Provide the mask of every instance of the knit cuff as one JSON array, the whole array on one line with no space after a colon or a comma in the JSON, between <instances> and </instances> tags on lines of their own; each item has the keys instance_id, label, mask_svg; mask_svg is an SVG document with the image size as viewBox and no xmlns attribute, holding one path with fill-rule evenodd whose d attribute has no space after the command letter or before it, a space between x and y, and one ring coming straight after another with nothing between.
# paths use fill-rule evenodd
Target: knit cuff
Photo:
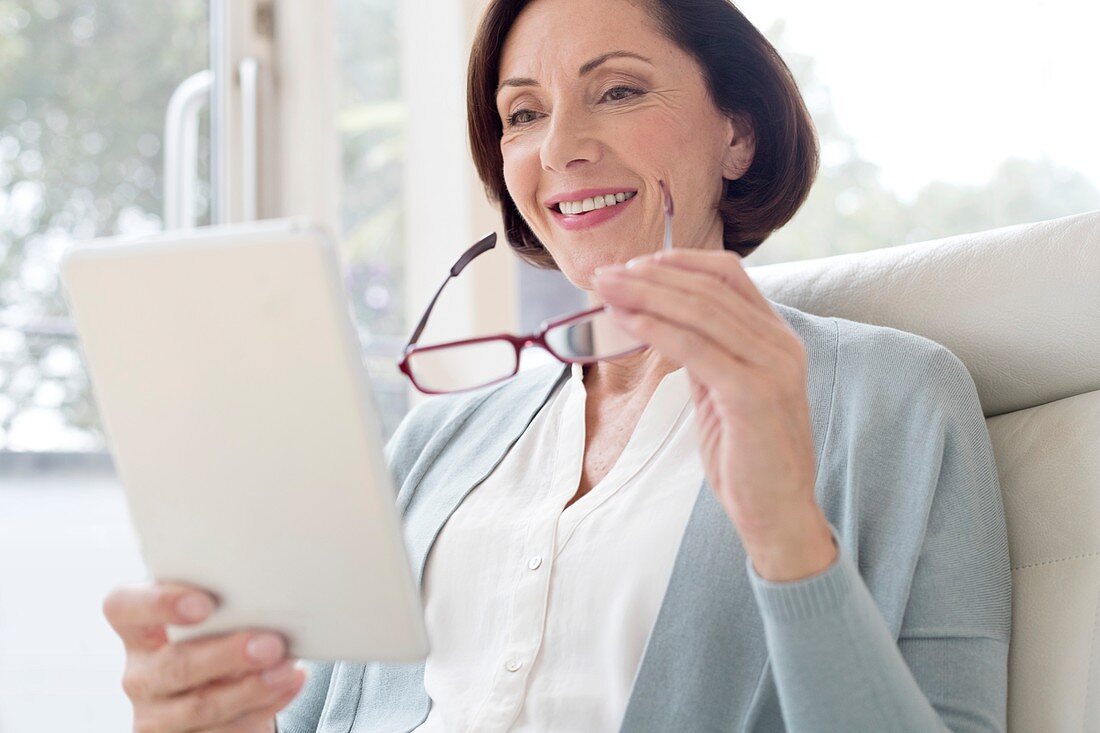
<instances>
[{"instance_id":1,"label":"knit cuff","mask_svg":"<svg viewBox=\"0 0 1100 733\"><path fill-rule=\"evenodd\" d=\"M752 589L761 613L778 621L786 623L807 620L836 610L848 601L854 589L854 584L862 581L857 569L838 537L834 525L827 523L838 551L836 559L830 566L816 574L799 580L782 582L766 580L759 576L753 567L751 557L746 558L747 571Z\"/></svg>"}]
</instances>

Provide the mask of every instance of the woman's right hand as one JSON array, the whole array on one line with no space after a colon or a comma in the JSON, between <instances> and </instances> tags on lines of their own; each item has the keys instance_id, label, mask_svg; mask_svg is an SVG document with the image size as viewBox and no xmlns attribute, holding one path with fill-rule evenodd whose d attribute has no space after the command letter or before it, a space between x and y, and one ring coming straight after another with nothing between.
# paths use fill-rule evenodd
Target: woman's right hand
<instances>
[{"instance_id":1,"label":"woman's right hand","mask_svg":"<svg viewBox=\"0 0 1100 733\"><path fill-rule=\"evenodd\" d=\"M213 598L203 590L178 584L157 584L115 588L103 602L103 613L123 642L127 654L122 686L134 707L134 732L157 733L207 731L221 733L271 733L275 730L274 715L293 699L305 682L305 670L294 667L294 659L286 657L286 644L280 634L258 630L236 632L172 643L167 640L165 624L195 624L208 616L216 607Z\"/></svg>"}]
</instances>

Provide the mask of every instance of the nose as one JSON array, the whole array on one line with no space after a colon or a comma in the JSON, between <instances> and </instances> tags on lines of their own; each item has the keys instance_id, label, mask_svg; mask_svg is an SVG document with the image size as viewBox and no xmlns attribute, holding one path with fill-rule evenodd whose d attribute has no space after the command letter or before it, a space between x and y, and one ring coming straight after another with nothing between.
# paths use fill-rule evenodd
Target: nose
<instances>
[{"instance_id":1,"label":"nose","mask_svg":"<svg viewBox=\"0 0 1100 733\"><path fill-rule=\"evenodd\" d=\"M601 154L601 145L591 124L592 120L583 110L563 109L559 106L551 115L540 149L540 158L544 170L563 172L573 169L585 162L593 163L598 161Z\"/></svg>"}]
</instances>

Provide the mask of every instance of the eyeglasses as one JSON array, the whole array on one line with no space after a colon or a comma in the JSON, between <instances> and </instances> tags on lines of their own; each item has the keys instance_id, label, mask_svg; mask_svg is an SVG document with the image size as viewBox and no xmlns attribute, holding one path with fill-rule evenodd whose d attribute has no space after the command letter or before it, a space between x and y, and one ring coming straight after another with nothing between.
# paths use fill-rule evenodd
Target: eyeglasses
<instances>
[{"instance_id":1,"label":"eyeglasses","mask_svg":"<svg viewBox=\"0 0 1100 733\"><path fill-rule=\"evenodd\" d=\"M521 336L505 334L418 346L417 342L444 287L478 256L495 247L497 236L492 232L480 240L460 256L432 298L405 348L398 367L419 391L428 395L473 390L503 381L518 373L521 350L532 345L540 346L561 362L583 364L626 356L647 346L618 327L605 305L543 321L535 333ZM663 249L672 249L671 229L673 210L671 194L664 182L660 181L665 220Z\"/></svg>"}]
</instances>

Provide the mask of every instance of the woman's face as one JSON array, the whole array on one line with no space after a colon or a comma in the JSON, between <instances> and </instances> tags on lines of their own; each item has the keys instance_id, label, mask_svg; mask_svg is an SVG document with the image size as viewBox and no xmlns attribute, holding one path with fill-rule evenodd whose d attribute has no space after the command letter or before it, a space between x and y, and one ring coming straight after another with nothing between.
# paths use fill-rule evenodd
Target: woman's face
<instances>
[{"instance_id":1,"label":"woman's face","mask_svg":"<svg viewBox=\"0 0 1100 733\"><path fill-rule=\"evenodd\" d=\"M700 64L658 31L644 8L626 0L536 0L523 10L508 34L502 53L496 107L504 128L501 143L506 187L520 213L564 273L576 286L590 291L593 269L661 249L665 219L658 182L664 179L675 199L673 238L675 247L722 248L722 223L716 208L724 189L723 178L738 179L750 165L753 151L751 131L721 114L711 101ZM626 194L625 201L580 214L560 213L558 200L595 204L596 194Z\"/></svg>"}]
</instances>

